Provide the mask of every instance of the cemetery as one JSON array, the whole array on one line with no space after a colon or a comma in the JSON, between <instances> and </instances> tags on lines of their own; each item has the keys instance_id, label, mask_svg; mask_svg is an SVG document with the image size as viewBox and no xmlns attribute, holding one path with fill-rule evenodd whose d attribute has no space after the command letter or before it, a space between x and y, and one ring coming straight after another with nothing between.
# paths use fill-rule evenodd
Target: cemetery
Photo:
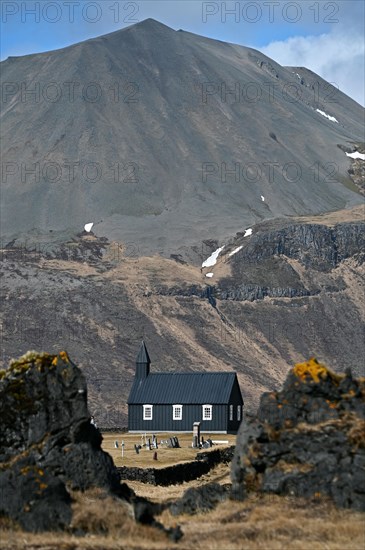
<instances>
[{"instance_id":1,"label":"cemetery","mask_svg":"<svg viewBox=\"0 0 365 550\"><path fill-rule=\"evenodd\" d=\"M103 434L102 448L111 455L115 464L118 468L123 467L151 468L158 469L174 466L180 464L194 462L199 451L203 451L208 453L213 452L219 449L224 450L234 445L236 439L235 435L225 434L221 437L214 433L210 438L208 434L200 435L200 446L194 448L193 443L195 443L193 431L189 433L175 434L163 433L153 434L147 433L143 434L119 433L107 433ZM212 441L212 446L208 440Z\"/></svg>"}]
</instances>

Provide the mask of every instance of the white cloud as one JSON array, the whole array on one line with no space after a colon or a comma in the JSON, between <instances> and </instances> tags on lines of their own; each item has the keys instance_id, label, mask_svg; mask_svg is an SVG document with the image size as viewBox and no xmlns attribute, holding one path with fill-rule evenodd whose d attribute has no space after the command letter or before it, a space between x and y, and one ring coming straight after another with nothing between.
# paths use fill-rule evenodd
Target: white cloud
<instances>
[{"instance_id":1,"label":"white cloud","mask_svg":"<svg viewBox=\"0 0 365 550\"><path fill-rule=\"evenodd\" d=\"M282 65L297 66L303 66L313 71L329 82L337 85L339 89L364 106L364 82L365 78L364 67L365 43L362 35L349 26L348 30L335 28L328 33L317 36L296 36L283 41L272 42L259 50Z\"/></svg>"}]
</instances>

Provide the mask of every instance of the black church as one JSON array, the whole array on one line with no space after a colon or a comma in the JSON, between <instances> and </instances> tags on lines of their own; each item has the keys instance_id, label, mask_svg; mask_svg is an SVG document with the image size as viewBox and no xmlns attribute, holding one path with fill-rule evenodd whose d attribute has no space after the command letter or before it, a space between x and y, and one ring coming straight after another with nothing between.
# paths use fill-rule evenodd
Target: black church
<instances>
[{"instance_id":1,"label":"black church","mask_svg":"<svg viewBox=\"0 0 365 550\"><path fill-rule=\"evenodd\" d=\"M143 341L136 361L136 371L134 380L128 400L128 431L133 432L188 432L192 430L194 422L200 422L200 428L201 432L212 434L217 433L237 433L241 421L243 410L243 401L236 373L232 372L212 372L192 373L176 372L164 373L158 372L150 374L150 360L145 343Z\"/></svg>"}]
</instances>

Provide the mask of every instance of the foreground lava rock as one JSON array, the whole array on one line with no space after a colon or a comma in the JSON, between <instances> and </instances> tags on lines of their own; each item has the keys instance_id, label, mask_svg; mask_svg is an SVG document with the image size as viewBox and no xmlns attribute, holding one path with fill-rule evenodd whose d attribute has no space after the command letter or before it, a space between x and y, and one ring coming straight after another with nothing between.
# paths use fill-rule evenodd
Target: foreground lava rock
<instances>
[{"instance_id":1,"label":"foreground lava rock","mask_svg":"<svg viewBox=\"0 0 365 550\"><path fill-rule=\"evenodd\" d=\"M104 487L123 498L123 490L128 496L128 488L120 484L118 474L111 457L101 449L102 436L90 422L90 415L88 411L86 382L81 372L69 359L66 352L61 352L58 356L44 353L29 352L18 360L12 362L9 369L0 372L0 413L1 419L0 442L0 515L5 515L18 522L24 529L34 531L62 529L69 525L72 516L70 496L67 489L84 490L93 487Z\"/></svg>"},{"instance_id":2,"label":"foreground lava rock","mask_svg":"<svg viewBox=\"0 0 365 550\"><path fill-rule=\"evenodd\" d=\"M192 487L186 490L181 498L171 504L169 508L172 515L188 514L192 515L203 512L204 513L213 510L217 505L228 497L229 493L228 488L216 483L209 483L199 487Z\"/></svg>"},{"instance_id":3,"label":"foreground lava rock","mask_svg":"<svg viewBox=\"0 0 365 550\"><path fill-rule=\"evenodd\" d=\"M237 444L231 468L232 486L232 499L244 499L250 491L272 492L283 495L312 496L329 495L338 506L365 511L365 379L354 379L349 371L344 375L336 375L312 358L307 362L295 366L288 376L281 392L263 393L258 412L258 419L243 421L237 437Z\"/></svg>"}]
</instances>

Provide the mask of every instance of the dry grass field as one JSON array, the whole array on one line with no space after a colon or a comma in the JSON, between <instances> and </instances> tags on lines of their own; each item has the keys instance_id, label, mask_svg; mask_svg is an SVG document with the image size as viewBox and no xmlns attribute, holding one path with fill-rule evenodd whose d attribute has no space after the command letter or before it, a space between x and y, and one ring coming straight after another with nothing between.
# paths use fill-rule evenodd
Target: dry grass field
<instances>
[{"instance_id":1,"label":"dry grass field","mask_svg":"<svg viewBox=\"0 0 365 550\"><path fill-rule=\"evenodd\" d=\"M98 488L84 493L73 493L74 502L73 506L74 512L72 527L77 534L59 533L28 534L4 520L0 520L0 549L5 550L175 550L363 550L365 546L365 514L344 510L339 510L326 498L307 500L293 497L263 496L252 495L244 502L224 501L212 512L193 516L183 515L176 517L166 510L156 519L168 527L180 525L185 536L177 543L171 542L163 532L151 527L138 524L134 521L132 507L109 496ZM127 482L137 494L156 502L169 502L181 497L186 489L210 482L226 484L230 482L229 466L221 464L197 480L167 487L157 487L137 482ZM113 457L117 465L148 467L157 465L152 458L153 452L142 449L140 455L136 455L133 446L141 440L140 434L110 434L104 435L103 446ZM196 453L191 447L191 434L184 434L179 437L182 449L158 448L158 465L167 465L193 459ZM125 458L121 458L121 449L114 449L114 440L125 441ZM216 435L214 439L229 440L229 444L234 444L234 436ZM165 438L165 434L158 434L158 441Z\"/></svg>"},{"instance_id":2,"label":"dry grass field","mask_svg":"<svg viewBox=\"0 0 365 550\"><path fill-rule=\"evenodd\" d=\"M191 516L184 515L175 518L166 510L159 519L167 526L180 525L185 536L177 543L173 543L160 531L154 528L136 524L131 516L131 511L126 505L104 494L99 489L75 495L73 527L77 529L88 529L87 536L77 536L68 534L46 533L35 535L11 529L3 524L0 534L0 548L10 550L148 550L363 550L365 543L364 524L365 514L351 512L347 510L338 510L327 500L308 500L271 496L251 498L242 503L227 501L220 504L213 512ZM154 488L150 488L150 498L154 497Z\"/></svg>"}]
</instances>

